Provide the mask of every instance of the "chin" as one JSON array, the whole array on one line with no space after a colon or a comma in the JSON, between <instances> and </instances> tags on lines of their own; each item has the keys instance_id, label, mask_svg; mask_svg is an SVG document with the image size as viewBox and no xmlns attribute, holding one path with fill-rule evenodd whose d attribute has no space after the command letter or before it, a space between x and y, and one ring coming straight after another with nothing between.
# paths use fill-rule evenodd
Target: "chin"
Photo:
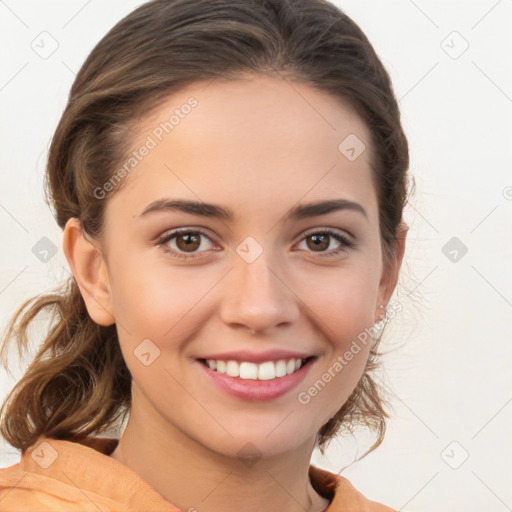
<instances>
[{"instance_id":1,"label":"chin","mask_svg":"<svg viewBox=\"0 0 512 512\"><path fill-rule=\"evenodd\" d=\"M242 433L239 426L238 431L229 430L233 437L225 436L216 443L211 437L205 440L204 446L217 453L231 457L236 458L245 463L248 467L252 467L258 460L278 457L286 453L299 449L304 449L304 446L309 444L312 452L316 436L316 432L311 433L292 431L288 428L282 428L280 432L275 428L280 422L276 422L272 428L265 428L265 430L256 429L248 427Z\"/></svg>"}]
</instances>

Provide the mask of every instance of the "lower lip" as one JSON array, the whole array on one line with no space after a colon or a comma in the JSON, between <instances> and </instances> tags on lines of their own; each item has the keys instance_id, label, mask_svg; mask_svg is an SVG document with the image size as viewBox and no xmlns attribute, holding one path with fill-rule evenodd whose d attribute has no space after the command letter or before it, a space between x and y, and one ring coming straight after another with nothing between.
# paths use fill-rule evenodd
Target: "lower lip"
<instances>
[{"instance_id":1,"label":"lower lip","mask_svg":"<svg viewBox=\"0 0 512 512\"><path fill-rule=\"evenodd\" d=\"M231 395L247 401L267 401L275 399L291 391L303 381L314 361L313 358L292 374L266 381L255 380L251 379L242 379L229 376L210 369L210 368L198 360L197 362L209 380L226 392Z\"/></svg>"}]
</instances>

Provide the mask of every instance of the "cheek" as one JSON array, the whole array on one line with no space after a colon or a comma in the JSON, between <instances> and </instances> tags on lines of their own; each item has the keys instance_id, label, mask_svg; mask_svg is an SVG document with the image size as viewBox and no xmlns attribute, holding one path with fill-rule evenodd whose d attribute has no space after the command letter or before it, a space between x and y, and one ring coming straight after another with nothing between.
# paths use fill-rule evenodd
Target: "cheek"
<instances>
[{"instance_id":1,"label":"cheek","mask_svg":"<svg viewBox=\"0 0 512 512\"><path fill-rule=\"evenodd\" d=\"M325 304L325 308L329 308L329 326L331 334L329 338L334 352L327 358L337 375L343 373L343 377L336 380L344 380L350 386L350 382L354 385L362 374L371 346L373 335L372 329L374 324L375 306L378 290L378 283L375 275L367 266L358 271L354 267L347 277L332 290L330 302ZM344 367L340 368L339 363Z\"/></svg>"},{"instance_id":2,"label":"cheek","mask_svg":"<svg viewBox=\"0 0 512 512\"><path fill-rule=\"evenodd\" d=\"M299 392L298 402L308 409L312 418L317 418L319 427L338 411L346 401L356 386L364 370L373 339L374 307L378 290L378 274L369 265L361 263L360 265L352 265L319 279L315 280L316 286L308 288L308 305L315 314L316 324L327 341L324 357L320 360L316 371L311 373Z\"/></svg>"},{"instance_id":3,"label":"cheek","mask_svg":"<svg viewBox=\"0 0 512 512\"><path fill-rule=\"evenodd\" d=\"M171 270L167 267L143 263L134 258L131 262L127 257L112 273L112 285L114 309L120 346L126 363L134 380L144 395L155 405L164 410L168 407L171 397L181 397L183 391L172 375L179 375L182 358L195 329L204 324L198 316L200 309L198 305L206 290L213 286L213 279L194 277L193 270L184 268ZM183 404L181 400L172 400L174 409L181 411ZM165 398L160 395L164 390Z\"/></svg>"},{"instance_id":4,"label":"cheek","mask_svg":"<svg viewBox=\"0 0 512 512\"><path fill-rule=\"evenodd\" d=\"M196 268L183 266L172 269L164 264L165 255L158 256L155 262L141 255L140 257L135 256L116 259L121 263L111 270L111 280L114 314L116 320L125 326L127 330L134 336L160 339L169 337L171 333L174 338L176 333L187 315L194 315L194 309L204 296L205 291L214 285L214 276L200 275L200 271Z\"/></svg>"},{"instance_id":5,"label":"cheek","mask_svg":"<svg viewBox=\"0 0 512 512\"><path fill-rule=\"evenodd\" d=\"M373 324L375 311L375 304L378 294L378 276L372 266L363 261L359 261L336 269L332 268L322 273L316 273L313 287L310 281L304 282L302 296L306 304L315 314L316 321L325 328L325 336L341 349L346 340L356 336L360 330Z\"/></svg>"}]
</instances>

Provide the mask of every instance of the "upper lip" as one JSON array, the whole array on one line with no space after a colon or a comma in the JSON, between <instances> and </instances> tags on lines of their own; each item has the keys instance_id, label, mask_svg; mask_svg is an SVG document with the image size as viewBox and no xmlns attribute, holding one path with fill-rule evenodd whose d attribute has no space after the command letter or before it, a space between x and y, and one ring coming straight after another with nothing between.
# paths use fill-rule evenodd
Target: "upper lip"
<instances>
[{"instance_id":1,"label":"upper lip","mask_svg":"<svg viewBox=\"0 0 512 512\"><path fill-rule=\"evenodd\" d=\"M312 354L286 350L270 350L258 353L241 350L233 351L216 354L209 354L202 357L199 359L212 360L223 360L227 361L231 360L241 362L262 363L268 361L274 361L294 359L304 359L312 356Z\"/></svg>"}]
</instances>

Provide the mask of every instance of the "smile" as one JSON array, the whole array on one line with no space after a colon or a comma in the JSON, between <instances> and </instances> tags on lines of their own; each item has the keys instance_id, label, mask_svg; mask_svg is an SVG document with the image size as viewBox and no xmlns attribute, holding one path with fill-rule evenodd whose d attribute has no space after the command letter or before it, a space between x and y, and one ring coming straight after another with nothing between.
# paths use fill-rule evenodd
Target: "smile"
<instances>
[{"instance_id":1,"label":"smile","mask_svg":"<svg viewBox=\"0 0 512 512\"><path fill-rule=\"evenodd\" d=\"M206 365L212 370L225 375L245 380L254 380L267 381L281 378L294 373L300 369L311 358L302 359L294 358L275 361L267 361L257 364L252 362L244 361L239 362L232 360L217 360L211 359L203 360Z\"/></svg>"}]
</instances>

